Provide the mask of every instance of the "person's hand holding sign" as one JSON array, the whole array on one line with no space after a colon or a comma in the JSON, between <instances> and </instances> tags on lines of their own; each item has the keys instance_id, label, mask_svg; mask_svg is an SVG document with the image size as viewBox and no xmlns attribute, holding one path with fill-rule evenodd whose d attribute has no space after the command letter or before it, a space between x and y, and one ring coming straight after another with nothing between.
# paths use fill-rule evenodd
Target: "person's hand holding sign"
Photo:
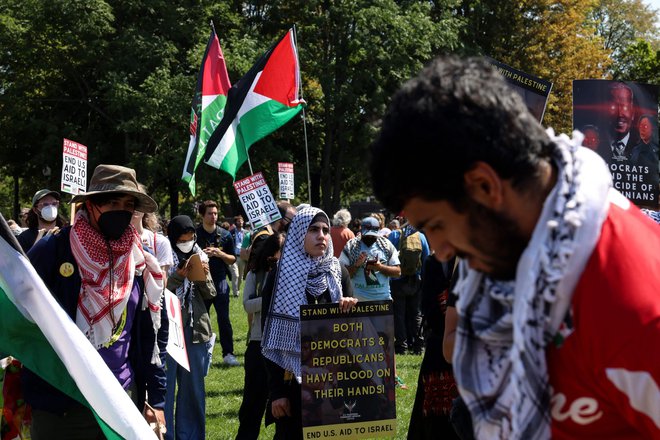
<instances>
[{"instance_id":1,"label":"person's hand holding sign","mask_svg":"<svg viewBox=\"0 0 660 440\"><path fill-rule=\"evenodd\" d=\"M357 298L349 297L341 297L339 300L338 304L341 312L346 313L344 312L348 312L357 304L358 300Z\"/></svg>"}]
</instances>

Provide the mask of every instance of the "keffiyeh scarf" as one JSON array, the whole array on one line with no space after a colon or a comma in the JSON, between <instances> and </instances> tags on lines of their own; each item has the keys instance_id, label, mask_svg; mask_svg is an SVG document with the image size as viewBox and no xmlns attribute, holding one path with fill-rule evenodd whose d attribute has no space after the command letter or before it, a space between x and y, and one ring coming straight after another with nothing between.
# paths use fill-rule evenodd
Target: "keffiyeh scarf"
<instances>
[{"instance_id":1,"label":"keffiyeh scarf","mask_svg":"<svg viewBox=\"0 0 660 440\"><path fill-rule=\"evenodd\" d=\"M309 206L298 212L294 218L286 238L281 258L278 265L274 289L268 315L266 319L262 341L262 354L284 369L292 372L299 382L301 382L300 339L300 322L299 311L300 305L308 304L306 292L314 296L320 296L328 289L332 302L338 302L342 295L341 284L341 270L338 259L334 257L332 243L328 235L328 245L323 256L316 258L310 257L304 250L304 239L313 218L324 211Z\"/></svg>"},{"instance_id":2,"label":"keffiyeh scarf","mask_svg":"<svg viewBox=\"0 0 660 440\"><path fill-rule=\"evenodd\" d=\"M140 238L133 227L129 226L119 239L106 241L102 234L91 226L85 211L78 211L70 236L71 249L78 266L81 278L81 290L79 295L76 319L76 324L96 348L112 345L119 338L125 325L126 309L135 275L144 275L145 294L141 309L149 308L155 335L160 327L160 302L163 289L163 276L156 258L143 250ZM160 365L158 344L155 344L151 362Z\"/></svg>"},{"instance_id":3,"label":"keffiyeh scarf","mask_svg":"<svg viewBox=\"0 0 660 440\"><path fill-rule=\"evenodd\" d=\"M547 130L555 145L552 158L558 170L556 184L546 201L529 243L518 262L515 280L507 282L498 281L468 268L466 262L461 262L457 286L459 320L453 358L454 372L461 394L471 412L476 439L547 439L551 436L549 406L551 396L544 348L557 336L570 334L570 302L573 291L598 240L608 207L608 195L612 193L610 173L602 159L586 148L578 148L583 137L575 131L573 141L565 135L555 137L552 130Z\"/></svg>"},{"instance_id":4,"label":"keffiyeh scarf","mask_svg":"<svg viewBox=\"0 0 660 440\"><path fill-rule=\"evenodd\" d=\"M355 265L361 252L361 245L362 241L360 237L356 237L348 241L343 251L347 255L351 265ZM386 237L378 236L374 244L385 256L387 260L385 261L389 261L392 255L392 251L391 242Z\"/></svg>"}]
</instances>

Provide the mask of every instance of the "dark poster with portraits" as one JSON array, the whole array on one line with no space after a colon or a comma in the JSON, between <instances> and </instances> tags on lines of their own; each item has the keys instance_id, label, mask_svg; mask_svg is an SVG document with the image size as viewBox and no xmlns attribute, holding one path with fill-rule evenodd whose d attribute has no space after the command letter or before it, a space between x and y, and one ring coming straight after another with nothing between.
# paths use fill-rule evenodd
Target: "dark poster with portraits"
<instances>
[{"instance_id":1,"label":"dark poster with portraits","mask_svg":"<svg viewBox=\"0 0 660 440\"><path fill-rule=\"evenodd\" d=\"M552 88L552 83L519 70L498 61L489 57L485 57L488 62L501 74L510 87L522 97L525 103L532 114L540 123L542 121L548 98Z\"/></svg>"},{"instance_id":2,"label":"dark poster with portraits","mask_svg":"<svg viewBox=\"0 0 660 440\"><path fill-rule=\"evenodd\" d=\"M355 439L396 436L395 378L393 342L394 329L392 309L392 301L361 301L348 313L340 313L337 304L310 305L301 306L300 315L301 323L302 409L303 439Z\"/></svg>"},{"instance_id":3,"label":"dark poster with portraits","mask_svg":"<svg viewBox=\"0 0 660 440\"><path fill-rule=\"evenodd\" d=\"M598 152L609 165L615 188L634 203L641 206L657 207L659 178L658 117L658 86L640 83L603 80L573 80L573 119L574 129L581 131L584 135L583 145Z\"/></svg>"}]
</instances>

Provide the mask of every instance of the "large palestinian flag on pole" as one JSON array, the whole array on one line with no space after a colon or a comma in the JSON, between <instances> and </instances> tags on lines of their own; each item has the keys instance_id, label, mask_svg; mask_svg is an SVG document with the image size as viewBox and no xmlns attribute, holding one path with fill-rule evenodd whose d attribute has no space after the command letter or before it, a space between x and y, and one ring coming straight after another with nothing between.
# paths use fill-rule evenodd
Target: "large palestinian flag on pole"
<instances>
[{"instance_id":1,"label":"large palestinian flag on pole","mask_svg":"<svg viewBox=\"0 0 660 440\"><path fill-rule=\"evenodd\" d=\"M25 256L17 250L19 246L9 229L4 219L0 214L0 358L10 355L18 359L25 366L62 392L92 409L107 439L156 439L155 434L98 353L50 293L48 289Z\"/></svg>"},{"instance_id":2,"label":"large palestinian flag on pole","mask_svg":"<svg viewBox=\"0 0 660 440\"><path fill-rule=\"evenodd\" d=\"M245 76L238 81L229 91L227 107L222 121L208 142L204 159L208 165L225 171L235 179L237 171L247 159L250 146L282 126L292 118L302 109L304 101L299 98L300 82L300 74L297 53L292 29L281 40L264 54Z\"/></svg>"},{"instance_id":3,"label":"large palestinian flag on pole","mask_svg":"<svg viewBox=\"0 0 660 440\"><path fill-rule=\"evenodd\" d=\"M190 140L183 172L182 179L187 182L193 197L196 191L195 172L207 148L207 142L221 121L227 100L227 93L231 86L223 54L215 31L213 27L209 39L198 77L197 85L192 104L190 127Z\"/></svg>"}]
</instances>

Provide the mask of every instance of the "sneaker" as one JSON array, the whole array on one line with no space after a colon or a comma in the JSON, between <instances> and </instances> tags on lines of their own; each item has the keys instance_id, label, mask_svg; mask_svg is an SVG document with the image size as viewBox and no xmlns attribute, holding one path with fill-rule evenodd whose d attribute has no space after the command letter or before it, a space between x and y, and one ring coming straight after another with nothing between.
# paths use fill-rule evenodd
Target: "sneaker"
<instances>
[{"instance_id":1,"label":"sneaker","mask_svg":"<svg viewBox=\"0 0 660 440\"><path fill-rule=\"evenodd\" d=\"M397 388L399 388L403 390L407 390L408 388L407 386L399 376L395 376L395 383Z\"/></svg>"},{"instance_id":2,"label":"sneaker","mask_svg":"<svg viewBox=\"0 0 660 440\"><path fill-rule=\"evenodd\" d=\"M230 366L239 366L240 364L239 362L233 354L227 354L223 359L224 363Z\"/></svg>"}]
</instances>

